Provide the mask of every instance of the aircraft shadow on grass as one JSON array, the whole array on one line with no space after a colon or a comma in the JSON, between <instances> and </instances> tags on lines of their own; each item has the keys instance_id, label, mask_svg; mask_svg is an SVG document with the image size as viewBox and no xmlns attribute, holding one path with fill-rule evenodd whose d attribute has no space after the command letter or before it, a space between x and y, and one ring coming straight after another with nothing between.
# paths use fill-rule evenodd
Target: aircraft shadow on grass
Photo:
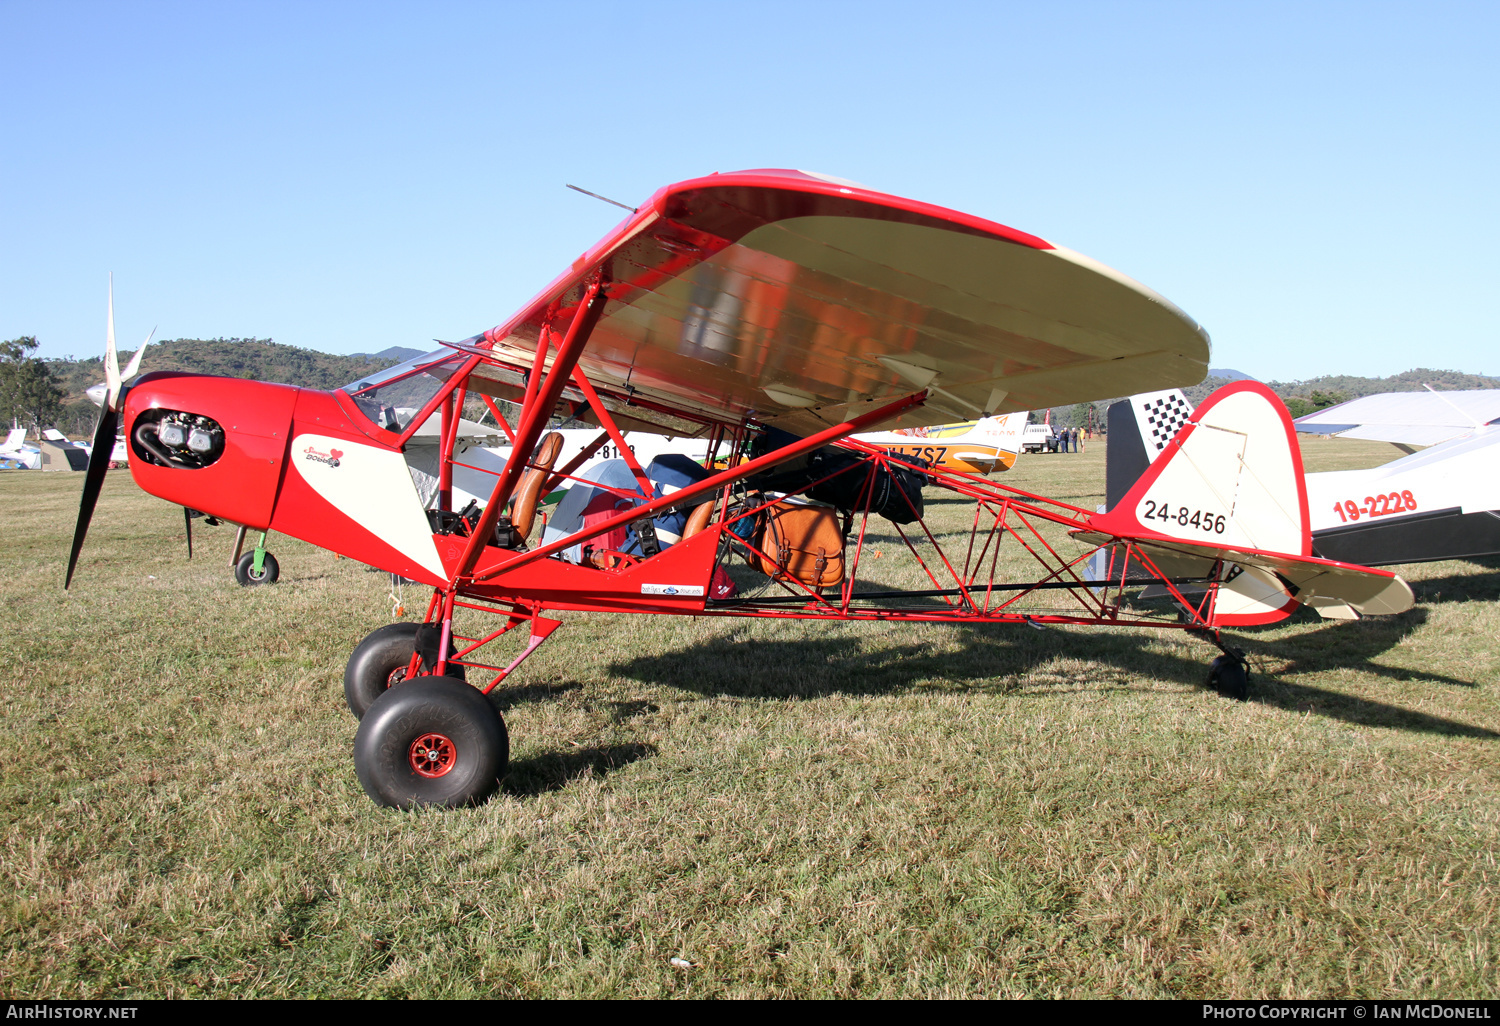
<instances>
[{"instance_id":1,"label":"aircraft shadow on grass","mask_svg":"<svg viewBox=\"0 0 1500 1026\"><path fill-rule=\"evenodd\" d=\"M1437 578L1409 581L1419 604L1431 604L1474 601L1500 601L1500 561L1500 557L1485 557L1466 560L1482 572L1465 574L1459 573Z\"/></svg>"},{"instance_id":2,"label":"aircraft shadow on grass","mask_svg":"<svg viewBox=\"0 0 1500 1026\"><path fill-rule=\"evenodd\" d=\"M511 762L503 788L514 797L532 797L564 788L581 776L601 777L632 762L656 755L656 748L648 744L624 744L547 752L530 758ZM492 704L502 713L518 706L554 700L582 686L578 681L565 680L555 683L535 682L498 688L489 695ZM657 710L657 706L645 701L618 701L607 703L612 721L619 723Z\"/></svg>"},{"instance_id":3,"label":"aircraft shadow on grass","mask_svg":"<svg viewBox=\"0 0 1500 1026\"><path fill-rule=\"evenodd\" d=\"M511 762L504 784L505 792L514 797L532 797L563 789L578 778L587 775L600 778L633 762L658 754L655 746L642 743L582 748L561 752L550 752L528 759Z\"/></svg>"},{"instance_id":4,"label":"aircraft shadow on grass","mask_svg":"<svg viewBox=\"0 0 1500 1026\"><path fill-rule=\"evenodd\" d=\"M885 694L921 684L1022 696L1019 680L1051 661L1085 659L1095 664L1076 690L1126 689L1132 678L1143 675L1192 687L1207 687L1207 661L1214 651L1205 644L1182 656L1149 649L1156 638L1143 632L1089 636L1079 632L1001 625L958 627L959 650L933 651L926 643L868 649L859 637L815 636L793 640L748 639L743 628L680 650L611 664L608 672L647 683L681 687L704 694L773 699L806 699L836 694L853 695ZM1371 662L1426 622L1427 611L1419 607L1395 617L1335 623L1298 635L1260 640L1248 631L1225 637L1230 644L1244 647L1254 667L1267 661L1290 663L1276 677L1252 670L1251 700L1301 713L1309 711L1359 725L1482 738L1500 738L1496 731L1374 700L1280 679L1284 675L1345 666L1394 680L1473 688L1475 683L1419 670L1391 668ZM1060 694L1062 689L1028 682L1027 691Z\"/></svg>"}]
</instances>

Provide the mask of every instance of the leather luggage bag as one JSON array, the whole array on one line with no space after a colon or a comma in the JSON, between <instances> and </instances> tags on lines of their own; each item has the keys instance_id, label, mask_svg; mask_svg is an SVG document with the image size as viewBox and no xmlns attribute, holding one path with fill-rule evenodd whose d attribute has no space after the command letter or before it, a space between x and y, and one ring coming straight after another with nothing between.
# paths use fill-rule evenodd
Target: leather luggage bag
<instances>
[{"instance_id":1,"label":"leather luggage bag","mask_svg":"<svg viewBox=\"0 0 1500 1026\"><path fill-rule=\"evenodd\" d=\"M756 568L772 577L794 578L813 590L842 584L845 574L844 539L837 511L831 507L800 505L778 502L764 512L757 546L772 562L756 557Z\"/></svg>"}]
</instances>

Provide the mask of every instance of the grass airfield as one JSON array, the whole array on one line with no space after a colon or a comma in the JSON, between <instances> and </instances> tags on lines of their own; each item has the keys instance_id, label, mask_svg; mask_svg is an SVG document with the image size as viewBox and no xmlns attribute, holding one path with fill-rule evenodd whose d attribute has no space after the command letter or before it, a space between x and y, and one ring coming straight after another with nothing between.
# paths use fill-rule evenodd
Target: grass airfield
<instances>
[{"instance_id":1,"label":"grass airfield","mask_svg":"<svg viewBox=\"0 0 1500 1026\"><path fill-rule=\"evenodd\" d=\"M1029 629L562 614L567 626L495 695L510 728L513 760L505 791L481 808L403 814L375 808L356 782L341 677L349 649L392 616L387 578L296 541L272 537L283 575L275 588L239 589L227 565L233 529L198 529L195 560L185 562L180 509L140 493L125 471L110 474L70 595L60 587L83 475L0 472L0 581L12 675L0 697L0 980L6 998L249 997L1500 997L1500 896L1500 560L1407 566L1419 604L1401 617L1335 623L1304 611L1282 625L1228 632L1253 660L1252 701L1236 704L1204 688L1211 646L1169 630ZM1103 499L1103 444L1084 454L1025 457L1003 482L1089 507ZM1303 445L1309 471L1377 465L1398 455L1388 446L1312 439ZM406 620L426 609L423 592L410 587Z\"/></svg>"}]
</instances>

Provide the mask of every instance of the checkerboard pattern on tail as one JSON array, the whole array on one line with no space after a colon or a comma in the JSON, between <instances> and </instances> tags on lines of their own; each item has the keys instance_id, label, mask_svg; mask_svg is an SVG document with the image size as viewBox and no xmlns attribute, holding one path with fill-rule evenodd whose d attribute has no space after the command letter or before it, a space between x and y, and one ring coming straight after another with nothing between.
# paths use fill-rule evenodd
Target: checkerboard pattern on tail
<instances>
[{"instance_id":1,"label":"checkerboard pattern on tail","mask_svg":"<svg viewBox=\"0 0 1500 1026\"><path fill-rule=\"evenodd\" d=\"M1149 437L1143 438L1153 459L1176 435L1192 414L1194 408L1182 393L1176 390L1137 397L1141 419L1150 432Z\"/></svg>"}]
</instances>

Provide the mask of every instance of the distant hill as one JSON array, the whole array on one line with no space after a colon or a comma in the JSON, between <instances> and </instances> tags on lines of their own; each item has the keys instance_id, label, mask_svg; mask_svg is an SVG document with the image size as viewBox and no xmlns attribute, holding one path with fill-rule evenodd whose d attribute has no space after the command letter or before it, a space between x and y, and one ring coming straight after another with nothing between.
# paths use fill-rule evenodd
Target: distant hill
<instances>
[{"instance_id":1,"label":"distant hill","mask_svg":"<svg viewBox=\"0 0 1500 1026\"><path fill-rule=\"evenodd\" d=\"M1230 369L1216 369L1210 368L1208 372L1208 376L1229 381L1242 380L1259 380L1250 375L1238 370Z\"/></svg>"},{"instance_id":2,"label":"distant hill","mask_svg":"<svg viewBox=\"0 0 1500 1026\"><path fill-rule=\"evenodd\" d=\"M1384 378L1375 378L1344 375L1331 375L1295 382L1270 382L1269 386L1284 398L1296 396L1307 397L1317 392L1342 394L1345 400L1387 392L1420 391L1428 384L1438 391L1465 389L1500 389L1500 378L1454 371L1419 368Z\"/></svg>"},{"instance_id":3,"label":"distant hill","mask_svg":"<svg viewBox=\"0 0 1500 1026\"><path fill-rule=\"evenodd\" d=\"M1373 378L1343 375L1329 375L1298 382L1270 382L1269 386L1281 397L1294 417L1304 416L1317 410L1361 397L1389 392L1420 391L1429 385L1437 391L1500 388L1500 378L1450 371L1419 368L1385 378Z\"/></svg>"},{"instance_id":4,"label":"distant hill","mask_svg":"<svg viewBox=\"0 0 1500 1026\"><path fill-rule=\"evenodd\" d=\"M402 362L431 351L415 349L405 347L393 346L374 354L367 354L361 353L351 354L351 358L362 358L374 360L385 360L392 364Z\"/></svg>"},{"instance_id":5,"label":"distant hill","mask_svg":"<svg viewBox=\"0 0 1500 1026\"><path fill-rule=\"evenodd\" d=\"M380 354L335 355L275 343L267 338L172 339L149 347L143 359L142 371L173 370L276 382L318 389L336 388L404 360L408 356L386 356L387 352L418 355L418 351L393 347ZM98 410L84 393L87 388L104 380L103 358L45 361L62 382L68 396L57 427L68 435L79 435L91 432ZM119 354L122 367L128 360L130 353Z\"/></svg>"}]
</instances>

